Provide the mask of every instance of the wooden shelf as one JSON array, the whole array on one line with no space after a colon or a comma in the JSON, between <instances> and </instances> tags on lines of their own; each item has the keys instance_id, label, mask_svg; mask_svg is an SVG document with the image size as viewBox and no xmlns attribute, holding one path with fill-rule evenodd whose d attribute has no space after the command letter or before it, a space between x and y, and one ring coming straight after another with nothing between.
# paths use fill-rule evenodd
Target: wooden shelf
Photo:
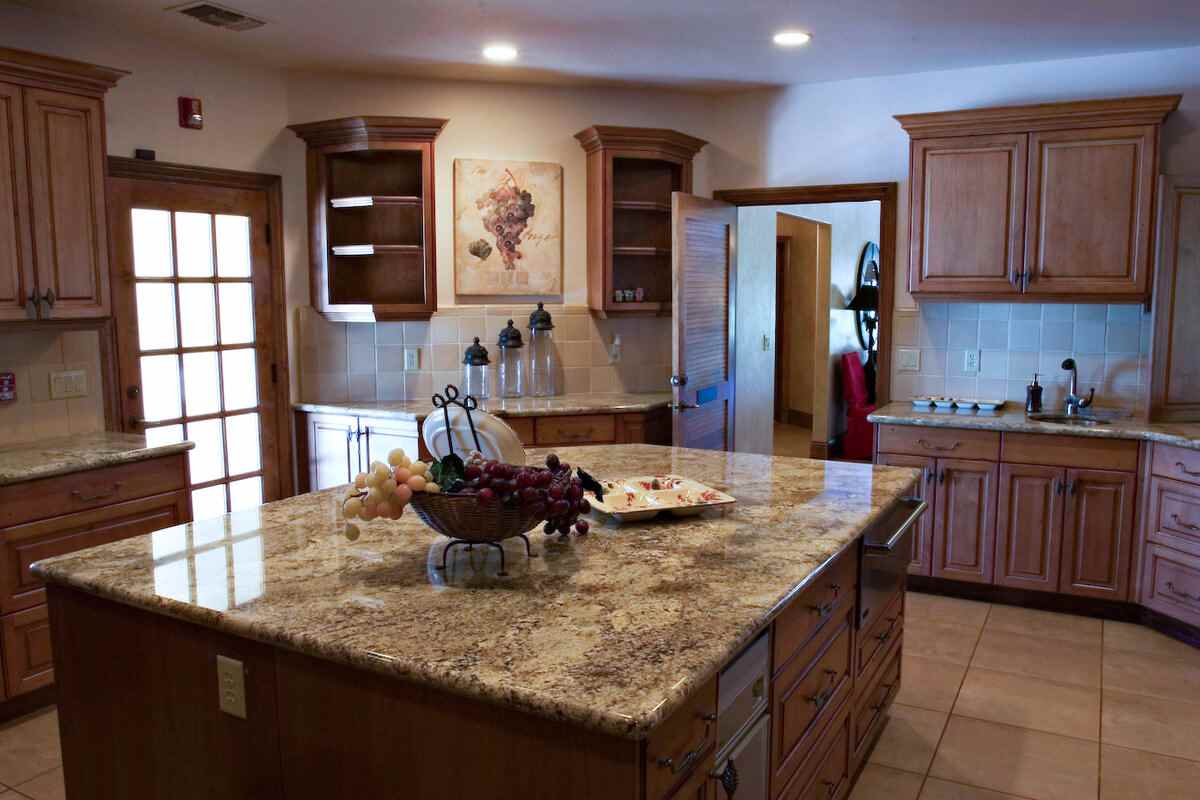
<instances>
[{"instance_id":1,"label":"wooden shelf","mask_svg":"<svg viewBox=\"0 0 1200 800\"><path fill-rule=\"evenodd\" d=\"M331 246L332 255L343 257L353 257L408 253L420 253L424 248L420 245L401 245L364 244L358 245Z\"/></svg>"},{"instance_id":2,"label":"wooden shelf","mask_svg":"<svg viewBox=\"0 0 1200 800\"><path fill-rule=\"evenodd\" d=\"M616 200L611 203L614 210L625 210L649 212L667 213L671 213L671 204L656 201Z\"/></svg>"},{"instance_id":3,"label":"wooden shelf","mask_svg":"<svg viewBox=\"0 0 1200 800\"><path fill-rule=\"evenodd\" d=\"M669 256L671 253L671 249L667 248L648 246L613 246L612 250L613 256Z\"/></svg>"},{"instance_id":4,"label":"wooden shelf","mask_svg":"<svg viewBox=\"0 0 1200 800\"><path fill-rule=\"evenodd\" d=\"M376 206L408 206L421 207L423 200L418 196L396 195L382 195L380 196L362 196L334 198L329 201L332 208L339 209L364 208Z\"/></svg>"},{"instance_id":5,"label":"wooden shelf","mask_svg":"<svg viewBox=\"0 0 1200 800\"><path fill-rule=\"evenodd\" d=\"M671 313L672 302L645 301L639 302L633 302L609 303L603 311L604 315L619 315L623 314L634 315L663 315Z\"/></svg>"}]
</instances>

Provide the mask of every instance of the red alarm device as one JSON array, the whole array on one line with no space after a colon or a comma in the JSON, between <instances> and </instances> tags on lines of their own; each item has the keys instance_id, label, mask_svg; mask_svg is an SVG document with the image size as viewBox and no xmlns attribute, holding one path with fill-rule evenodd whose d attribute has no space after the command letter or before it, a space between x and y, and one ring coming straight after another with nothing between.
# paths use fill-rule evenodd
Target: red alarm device
<instances>
[{"instance_id":1,"label":"red alarm device","mask_svg":"<svg viewBox=\"0 0 1200 800\"><path fill-rule=\"evenodd\" d=\"M179 123L180 127L199 130L203 128L203 117L201 100L198 98L178 97L178 105Z\"/></svg>"}]
</instances>

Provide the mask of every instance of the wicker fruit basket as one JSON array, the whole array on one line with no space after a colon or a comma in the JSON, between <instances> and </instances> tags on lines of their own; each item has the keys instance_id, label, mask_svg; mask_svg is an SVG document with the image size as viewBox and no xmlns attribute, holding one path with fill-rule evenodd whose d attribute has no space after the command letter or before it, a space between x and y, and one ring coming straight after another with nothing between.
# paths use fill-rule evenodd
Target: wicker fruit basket
<instances>
[{"instance_id":1,"label":"wicker fruit basket","mask_svg":"<svg viewBox=\"0 0 1200 800\"><path fill-rule=\"evenodd\" d=\"M519 507L508 507L497 504L482 506L475 495L414 494L410 505L421 520L432 529L450 538L468 542L496 542L528 532L541 522L537 516Z\"/></svg>"}]
</instances>

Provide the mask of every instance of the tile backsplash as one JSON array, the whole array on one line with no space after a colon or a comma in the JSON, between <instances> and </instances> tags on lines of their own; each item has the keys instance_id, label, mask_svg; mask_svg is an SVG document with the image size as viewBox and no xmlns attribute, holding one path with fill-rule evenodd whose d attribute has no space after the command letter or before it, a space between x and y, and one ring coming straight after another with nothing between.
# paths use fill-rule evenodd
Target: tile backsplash
<instances>
[{"instance_id":1,"label":"tile backsplash","mask_svg":"<svg viewBox=\"0 0 1200 800\"><path fill-rule=\"evenodd\" d=\"M1143 413L1148 375L1151 315L1138 305L1064 304L922 303L918 310L895 312L893 349L919 349L921 362L918 371L899 371L899 352L894 352L893 398L903 400L920 393L1024 402L1025 388L1036 371L1045 387L1044 406L1057 409L1065 396L1070 374L1061 369L1061 361L1072 356L1077 362L1081 394L1095 386L1097 404ZM964 371L964 357L971 350L979 352L978 372Z\"/></svg>"},{"instance_id":2,"label":"tile backsplash","mask_svg":"<svg viewBox=\"0 0 1200 800\"><path fill-rule=\"evenodd\" d=\"M0 446L77 433L88 433L103 430L105 426L98 331L92 330L35 330L0 333L0 372L13 372L15 377L16 400L0 402ZM79 398L50 400L50 373L61 370L84 370L87 377L87 395Z\"/></svg>"},{"instance_id":3,"label":"tile backsplash","mask_svg":"<svg viewBox=\"0 0 1200 800\"><path fill-rule=\"evenodd\" d=\"M428 322L338 323L328 321L308 306L298 308L301 400L313 402L386 401L429 398L435 387L461 383L463 352L476 335L488 349L494 368L498 363L497 337L510 317L521 330L528 348L528 318L535 304L460 306L439 310ZM559 390L565 393L668 391L671 371L671 318L595 319L584 306L547 305L555 323L554 338L562 368ZM404 369L404 351L408 348L420 348L419 369ZM609 352L615 335L621 338L621 359L611 364Z\"/></svg>"}]
</instances>

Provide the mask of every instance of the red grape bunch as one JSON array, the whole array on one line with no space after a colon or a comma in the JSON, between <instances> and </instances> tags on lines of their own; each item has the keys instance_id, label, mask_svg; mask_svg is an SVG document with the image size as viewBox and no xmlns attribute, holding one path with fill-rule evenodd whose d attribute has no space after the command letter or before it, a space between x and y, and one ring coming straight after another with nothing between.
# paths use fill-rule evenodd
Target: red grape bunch
<instances>
[{"instance_id":1,"label":"red grape bunch","mask_svg":"<svg viewBox=\"0 0 1200 800\"><path fill-rule=\"evenodd\" d=\"M486 209L483 220L484 228L494 236L506 270L514 270L518 259L524 257L518 248L521 242L521 237L535 211L531 193L521 188L512 172L506 169L507 178L476 201L477 209Z\"/></svg>"},{"instance_id":2,"label":"red grape bunch","mask_svg":"<svg viewBox=\"0 0 1200 800\"><path fill-rule=\"evenodd\" d=\"M484 507L500 506L517 507L527 510L539 519L545 520L544 530L548 534L567 534L573 529L580 534L587 534L589 523L579 517L590 510L591 505L585 497L581 478L572 474L570 465L561 461L556 454L550 454L546 459L546 468L512 465L493 460L473 459L465 464L464 477L445 488L449 494L475 494L480 505Z\"/></svg>"}]
</instances>

